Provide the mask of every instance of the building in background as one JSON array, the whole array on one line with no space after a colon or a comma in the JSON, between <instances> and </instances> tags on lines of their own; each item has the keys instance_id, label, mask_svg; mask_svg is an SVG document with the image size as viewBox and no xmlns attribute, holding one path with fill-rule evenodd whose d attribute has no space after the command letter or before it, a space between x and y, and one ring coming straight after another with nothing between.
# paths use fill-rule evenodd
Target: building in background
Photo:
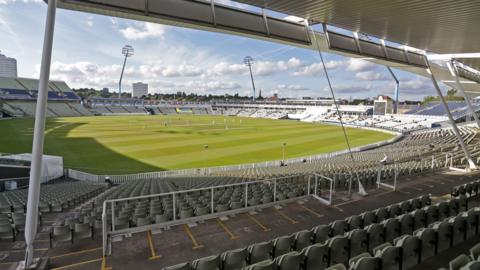
<instances>
[{"instance_id":1,"label":"building in background","mask_svg":"<svg viewBox=\"0 0 480 270\"><path fill-rule=\"evenodd\" d=\"M17 63L16 59L7 57L5 55L1 54L0 55L0 77L15 78L17 77Z\"/></svg>"},{"instance_id":2,"label":"building in background","mask_svg":"<svg viewBox=\"0 0 480 270\"><path fill-rule=\"evenodd\" d=\"M143 82L139 82L137 83L133 83L133 88L132 97L135 98L140 98L143 96L147 96L148 94L148 84L142 83Z\"/></svg>"},{"instance_id":3,"label":"building in background","mask_svg":"<svg viewBox=\"0 0 480 270\"><path fill-rule=\"evenodd\" d=\"M373 110L374 115L379 115L392 114L393 112L393 101L390 97L386 96L377 96L379 97L375 100L374 101L374 112Z\"/></svg>"}]
</instances>

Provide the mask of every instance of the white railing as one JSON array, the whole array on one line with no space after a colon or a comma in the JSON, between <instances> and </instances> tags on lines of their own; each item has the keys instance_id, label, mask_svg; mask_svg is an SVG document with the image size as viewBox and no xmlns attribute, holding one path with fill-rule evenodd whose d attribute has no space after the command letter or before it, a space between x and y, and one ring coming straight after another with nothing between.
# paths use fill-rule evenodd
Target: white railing
<instances>
[{"instance_id":1,"label":"white railing","mask_svg":"<svg viewBox=\"0 0 480 270\"><path fill-rule=\"evenodd\" d=\"M103 202L102 219L103 245L104 256L110 254L111 240L112 236L124 234L135 233L182 224L187 224L201 220L205 220L231 214L241 213L260 208L270 207L280 202L286 202L298 199L309 195L311 188L311 180L309 175L276 178L268 180L254 181L208 187L155 194L106 200ZM172 199L171 217L170 221L143 226L116 230L116 221L115 210L118 203L123 202L144 200L154 198L163 198L168 197ZM182 194L192 193L200 191L210 191L210 210L209 214L181 218L177 210L176 200ZM230 187L242 187L244 191L244 195L242 207L224 211L217 211L214 201L216 190ZM271 202L266 202L250 206L248 197L250 187L257 184L268 184L272 186L272 198ZM277 181L288 182L295 184L305 184L307 192L293 198L287 198L279 200L277 194Z\"/></svg>"}]
</instances>

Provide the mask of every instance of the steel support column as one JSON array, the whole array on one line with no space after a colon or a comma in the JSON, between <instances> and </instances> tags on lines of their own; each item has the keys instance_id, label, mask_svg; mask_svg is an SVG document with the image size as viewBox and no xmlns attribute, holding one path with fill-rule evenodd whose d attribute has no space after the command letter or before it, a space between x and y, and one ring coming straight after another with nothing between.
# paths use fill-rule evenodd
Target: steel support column
<instances>
[{"instance_id":1,"label":"steel support column","mask_svg":"<svg viewBox=\"0 0 480 270\"><path fill-rule=\"evenodd\" d=\"M458 69L453 60L450 63L449 67L452 72L452 75L454 75L457 86L458 89L465 100L468 108L470 112L474 118L477 125L480 129L480 121L471 103L470 98L466 95L462 85L459 79L458 70Z\"/></svg>"},{"instance_id":2,"label":"steel support column","mask_svg":"<svg viewBox=\"0 0 480 270\"><path fill-rule=\"evenodd\" d=\"M477 168L471 157L470 153L464 142L460 132L450 111L448 107L448 105L445 99L442 94L434 75L433 74L430 69L431 68L427 68L427 71L429 74L435 89L447 113L450 123L462 149L469 164L469 169L475 169Z\"/></svg>"},{"instance_id":3,"label":"steel support column","mask_svg":"<svg viewBox=\"0 0 480 270\"><path fill-rule=\"evenodd\" d=\"M43 46L37 102L35 116L35 120L32 149L32 156L30 172L28 195L26 218L25 233L26 250L25 257L25 270L31 265L34 256L33 249L33 243L37 233L38 215L38 210L40 190L42 161L43 155L45 121L47 105L48 89L52 51L53 40L57 0L49 0L48 4Z\"/></svg>"}]
</instances>

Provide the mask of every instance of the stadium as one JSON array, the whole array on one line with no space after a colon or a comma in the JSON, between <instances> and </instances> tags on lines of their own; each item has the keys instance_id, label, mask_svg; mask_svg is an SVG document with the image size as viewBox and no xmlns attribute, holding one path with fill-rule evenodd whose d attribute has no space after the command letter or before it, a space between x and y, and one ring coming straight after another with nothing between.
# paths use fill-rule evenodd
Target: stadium
<instances>
[{"instance_id":1,"label":"stadium","mask_svg":"<svg viewBox=\"0 0 480 270\"><path fill-rule=\"evenodd\" d=\"M274 1L240 0L235 1L167 0L50 0L34 4L46 9L41 63L34 79L17 75L16 60L0 55L0 269L59 269L268 270L369 270L440 269L463 270L480 268L480 104L479 22L480 5L471 1L343 1ZM122 77L153 71L144 65L129 70L127 60L135 54L132 45L122 47L123 65L113 70L119 74L118 92L89 89L88 80L52 79L60 64L51 61L56 55L69 55L55 49L54 32L65 33L63 10L111 19L113 29L119 25L115 18L185 29L199 49L204 42L195 33L208 32L275 44L311 52L315 59L310 70L298 61L278 61L273 68L282 71L295 68L288 80L316 68L315 86L321 80L328 96L280 98L278 91L266 98L255 91L269 73L255 68L256 60L247 55L242 66L231 66L230 72L245 77L253 92L244 97L227 93L214 97L215 90L189 100L184 92L149 94L147 84L134 82L131 94L122 93ZM356 67L325 59L326 55L336 55L380 67L395 86L392 98L383 87L369 87L375 97L356 100L347 97L334 70L347 73ZM194 77L201 82L206 75L183 63L175 74L172 66L160 71L165 78ZM398 95L409 94L405 73L421 77L427 83L412 89L425 101L401 102ZM99 78L110 70L88 67L96 83L107 86L109 82ZM359 68L356 79L369 81L386 80ZM282 86L289 94L305 90L297 85ZM233 41L218 44L234 52ZM121 33L143 37L132 29ZM0 34L4 24L0 9ZM90 16L86 25L94 27ZM77 74L70 66L68 75ZM264 55L279 53L274 49Z\"/></svg>"}]
</instances>

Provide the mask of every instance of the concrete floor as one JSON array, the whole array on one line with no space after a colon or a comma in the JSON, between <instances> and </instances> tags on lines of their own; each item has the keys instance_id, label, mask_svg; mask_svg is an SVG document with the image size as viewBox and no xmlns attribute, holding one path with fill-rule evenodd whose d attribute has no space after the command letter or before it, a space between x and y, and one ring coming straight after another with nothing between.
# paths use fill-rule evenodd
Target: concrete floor
<instances>
[{"instance_id":1,"label":"concrete floor","mask_svg":"<svg viewBox=\"0 0 480 270\"><path fill-rule=\"evenodd\" d=\"M355 196L353 200L344 201L337 197L333 206L326 206L312 198L297 201L276 207L268 208L254 212L239 214L219 219L214 219L195 224L174 226L168 230L138 233L113 243L111 256L106 259L106 266L115 269L157 269L207 256L218 254L228 250L244 247L257 242L265 241L340 219L356 214L425 194L432 194L435 201L447 198L453 186L472 181L480 178L480 173L466 174L450 171L446 171L426 175L400 179L399 189L395 191L380 189L368 190L370 196L364 197ZM39 255L48 255L51 269L102 269L101 235L97 235L95 240L86 240L73 244L65 243L48 250L48 233L41 233L35 243L35 247ZM23 237L14 243L0 242L0 270L5 269L14 269L16 262L23 259ZM53 214L50 218L50 223L56 219ZM4 259L1 254L8 254Z\"/></svg>"}]
</instances>

